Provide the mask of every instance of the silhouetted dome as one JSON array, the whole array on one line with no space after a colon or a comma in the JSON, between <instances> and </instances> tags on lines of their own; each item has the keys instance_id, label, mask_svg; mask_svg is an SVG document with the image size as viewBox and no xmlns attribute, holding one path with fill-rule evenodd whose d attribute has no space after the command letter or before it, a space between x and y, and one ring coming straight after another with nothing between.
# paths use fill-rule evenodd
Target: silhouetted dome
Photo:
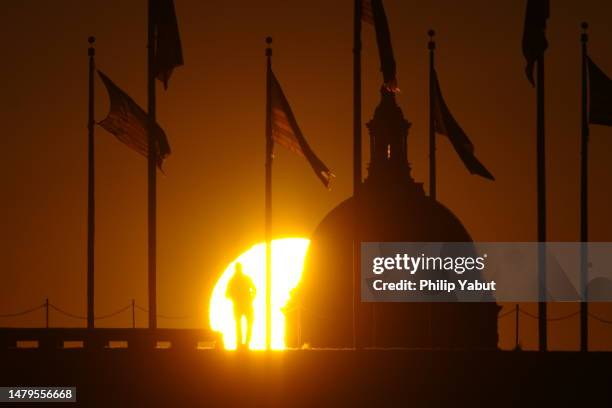
<instances>
[{"instance_id":1,"label":"silhouetted dome","mask_svg":"<svg viewBox=\"0 0 612 408\"><path fill-rule=\"evenodd\" d=\"M358 194L342 202L323 219L313 234L297 299L303 307L301 327L303 341L317 347L340 347L351 346L353 341L353 236L359 242L472 242L471 237L457 217L446 207L425 195L421 184L414 182L410 175L410 167L407 161L406 139L410 124L405 120L393 94L383 91L382 101L376 110L374 118L368 125L371 139L371 158L368 175ZM359 337L364 346L429 347L427 346L495 348L497 344L497 314L500 308L494 303L382 303L370 304L362 303Z\"/></svg>"}]
</instances>

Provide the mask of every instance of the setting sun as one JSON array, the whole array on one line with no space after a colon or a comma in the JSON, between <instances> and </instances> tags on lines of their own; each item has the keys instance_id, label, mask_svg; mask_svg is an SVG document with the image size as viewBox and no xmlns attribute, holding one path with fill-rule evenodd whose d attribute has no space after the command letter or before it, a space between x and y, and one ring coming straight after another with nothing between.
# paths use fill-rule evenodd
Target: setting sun
<instances>
[{"instance_id":1,"label":"setting sun","mask_svg":"<svg viewBox=\"0 0 612 408\"><path fill-rule=\"evenodd\" d=\"M213 330L222 333L225 349L236 349L236 336L232 301L226 297L227 285L234 273L235 265L239 261L243 266L244 273L252 279L257 289L257 293L253 302L254 310L253 330L249 349L254 350L265 350L265 311L265 244L261 243L253 246L235 259L228 265L214 287L211 298L209 312L210 325ZM285 348L285 316L282 310L290 298L291 292L298 284L301 278L304 260L310 240L302 238L275 239L272 244L272 293L271 297L272 315L272 337L271 341L272 349L280 350Z\"/></svg>"}]
</instances>

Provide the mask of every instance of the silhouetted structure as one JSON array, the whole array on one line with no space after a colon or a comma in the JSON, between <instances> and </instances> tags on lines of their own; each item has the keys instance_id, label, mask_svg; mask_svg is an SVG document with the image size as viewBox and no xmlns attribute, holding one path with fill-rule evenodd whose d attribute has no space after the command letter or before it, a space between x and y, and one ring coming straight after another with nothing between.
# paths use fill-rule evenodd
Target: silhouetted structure
<instances>
[{"instance_id":1,"label":"silhouetted structure","mask_svg":"<svg viewBox=\"0 0 612 408\"><path fill-rule=\"evenodd\" d=\"M527 0L524 31L522 44L523 52L527 62L525 72L530 83L536 87L536 114L537 118L536 133L537 179L537 232L538 242L543 243L547 242L546 165L545 126L545 52L549 46L546 36L546 29L547 21L550 15L550 0ZM539 324L538 322L539 351L547 351L547 302L541 301L538 306ZM541 244L538 267L539 285L539 299L546 299L546 246ZM534 67L537 73L534 78Z\"/></svg>"},{"instance_id":2,"label":"silhouetted structure","mask_svg":"<svg viewBox=\"0 0 612 408\"><path fill-rule=\"evenodd\" d=\"M428 33L430 40L428 44L430 59L429 81L430 83L429 90L429 153L430 189L429 194L432 199L437 199L436 184L436 134L445 135L451 143L455 151L468 171L473 175L478 175L494 182L495 179L493 175L480 161L475 155L475 149L474 145L452 114L443 97L440 84L435 66L435 60L434 56L436 47L436 42L434 41L435 31L430 29Z\"/></svg>"},{"instance_id":3,"label":"silhouetted structure","mask_svg":"<svg viewBox=\"0 0 612 408\"><path fill-rule=\"evenodd\" d=\"M156 139L154 129L156 122L156 80L160 80L167 89L169 79L174 69L183 65L182 50L173 0L156 1L149 0L147 16L147 111L149 122L148 161L147 165L148 225L148 284L149 306L149 328L157 329L157 181L158 143Z\"/></svg>"},{"instance_id":4,"label":"silhouetted structure","mask_svg":"<svg viewBox=\"0 0 612 408\"><path fill-rule=\"evenodd\" d=\"M272 38L267 36L266 59L266 132L265 187L265 214L266 266L266 293L265 297L266 311L266 349L271 349L272 317L271 309L272 277L272 169L275 145L277 144L303 157L308 161L316 175L328 189L333 175L329 169L317 156L309 145L301 131L292 109L273 70L271 61L272 53Z\"/></svg>"},{"instance_id":5,"label":"silhouetted structure","mask_svg":"<svg viewBox=\"0 0 612 408\"><path fill-rule=\"evenodd\" d=\"M232 300L236 329L237 347L243 346L242 317L246 317L247 327L247 331L244 346L248 347L251 337L253 320L254 316L253 303L256 293L256 288L250 277L244 274L241 263L236 263L235 268L235 272L228 284L226 296Z\"/></svg>"},{"instance_id":6,"label":"silhouetted structure","mask_svg":"<svg viewBox=\"0 0 612 408\"><path fill-rule=\"evenodd\" d=\"M584 21L581 26L583 33L581 34L582 64L581 127L580 194L580 228L581 256L580 263L581 267L580 274L580 284L581 296L585 297L580 305L580 347L581 351L588 351L588 289L587 285L588 279L588 257L587 242L589 241L588 226L588 149L590 128L589 126L588 103L588 48L587 46L589 37L587 32L588 24Z\"/></svg>"},{"instance_id":7,"label":"silhouetted structure","mask_svg":"<svg viewBox=\"0 0 612 408\"><path fill-rule=\"evenodd\" d=\"M407 136L410 124L404 117L400 108L396 103L394 94L383 88L381 101L369 123L371 160L368 169L368 176L356 194L342 203L328 214L315 231L307 258L301 285L295 299L303 308L301 325L303 340L315 347L349 347L353 345L353 288L352 284L353 238L358 242L471 242L471 237L458 219L446 207L425 195L422 185L412 179L410 166L407 160ZM495 348L497 344L497 315L500 308L496 303L466 304L452 303L360 303L357 339L359 346L408 347ZM288 316L288 343L291 344L292 325L296 324L297 313ZM358 220L354 238L351 233L354 219Z\"/></svg>"},{"instance_id":8,"label":"silhouetted structure","mask_svg":"<svg viewBox=\"0 0 612 408\"><path fill-rule=\"evenodd\" d=\"M95 126L94 111L94 96L95 50L94 46L95 38L91 35L88 39L89 46L88 51L89 66L88 69L88 188L87 239L87 325L88 329L94 329L94 276L95 264L94 260L95 254L95 147L94 130Z\"/></svg>"}]
</instances>

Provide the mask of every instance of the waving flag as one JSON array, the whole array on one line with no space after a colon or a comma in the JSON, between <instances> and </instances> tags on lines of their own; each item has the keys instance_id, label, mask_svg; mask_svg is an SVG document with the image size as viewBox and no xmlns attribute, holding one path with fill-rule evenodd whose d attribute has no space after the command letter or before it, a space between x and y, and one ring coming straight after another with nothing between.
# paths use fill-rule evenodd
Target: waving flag
<instances>
[{"instance_id":1,"label":"waving flag","mask_svg":"<svg viewBox=\"0 0 612 408\"><path fill-rule=\"evenodd\" d=\"M589 123L594 124L612 126L612 80L587 56L589 83L589 93L590 99L589 108Z\"/></svg>"},{"instance_id":2,"label":"waving flag","mask_svg":"<svg viewBox=\"0 0 612 408\"><path fill-rule=\"evenodd\" d=\"M132 149L148 158L149 135L152 130L153 133L152 141L154 140L157 146L157 166L161 169L163 161L171 152L166 135L162 128L156 123L151 125L147 114L134 100L116 85L104 74L100 71L97 71L107 89L110 99L110 110L106 118L97 123L102 127L109 132L114 135L122 142Z\"/></svg>"},{"instance_id":3,"label":"waving flag","mask_svg":"<svg viewBox=\"0 0 612 408\"><path fill-rule=\"evenodd\" d=\"M488 179L494 180L493 176L477 158L474 154L474 146L458 123L452 115L443 98L437 76L437 72L433 71L434 91L434 104L432 113L436 132L444 135L448 137L455 150L471 174L476 174Z\"/></svg>"},{"instance_id":4,"label":"waving flag","mask_svg":"<svg viewBox=\"0 0 612 408\"><path fill-rule=\"evenodd\" d=\"M165 89L167 89L169 80L174 69L184 64L181 44L174 4L173 0L153 0L152 4L155 8L153 13L156 36L154 64L153 68L156 78L164 84Z\"/></svg>"},{"instance_id":5,"label":"waving flag","mask_svg":"<svg viewBox=\"0 0 612 408\"><path fill-rule=\"evenodd\" d=\"M362 6L361 17L364 22L374 24L381 65L381 70L383 74L384 85L388 91L395 93L399 91L396 73L396 64L392 47L390 31L386 14L384 8L382 0L363 0Z\"/></svg>"},{"instance_id":6,"label":"waving flag","mask_svg":"<svg viewBox=\"0 0 612 408\"><path fill-rule=\"evenodd\" d=\"M531 84L535 86L534 73L533 73L536 62L544 53L548 47L548 42L545 33L547 20L550 15L550 7L549 0L528 0L525 19L524 32L522 42L523 53L527 63L525 70L528 79Z\"/></svg>"},{"instance_id":7,"label":"waving flag","mask_svg":"<svg viewBox=\"0 0 612 408\"><path fill-rule=\"evenodd\" d=\"M274 73L270 71L270 98L271 112L267 112L271 117L272 133L271 135L273 142L277 143L291 151L306 158L317 176L328 189L333 175L329 169L316 155L312 150L301 132L289 103Z\"/></svg>"}]
</instances>

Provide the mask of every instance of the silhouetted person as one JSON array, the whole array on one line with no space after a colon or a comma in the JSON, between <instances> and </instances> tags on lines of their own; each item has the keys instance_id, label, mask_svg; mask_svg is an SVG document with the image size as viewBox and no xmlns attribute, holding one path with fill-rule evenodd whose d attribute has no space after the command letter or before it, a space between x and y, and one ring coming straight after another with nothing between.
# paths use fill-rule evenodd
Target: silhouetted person
<instances>
[{"instance_id":1,"label":"silhouetted person","mask_svg":"<svg viewBox=\"0 0 612 408\"><path fill-rule=\"evenodd\" d=\"M241 263L236 263L235 268L235 272L228 284L226 297L232 300L236 329L237 348L246 347L247 349L250 342L252 330L252 326L254 314L253 307L253 300L256 294L256 288L251 278L243 273L243 268ZM242 319L243 315L246 319L247 323L246 343L242 343Z\"/></svg>"}]
</instances>

